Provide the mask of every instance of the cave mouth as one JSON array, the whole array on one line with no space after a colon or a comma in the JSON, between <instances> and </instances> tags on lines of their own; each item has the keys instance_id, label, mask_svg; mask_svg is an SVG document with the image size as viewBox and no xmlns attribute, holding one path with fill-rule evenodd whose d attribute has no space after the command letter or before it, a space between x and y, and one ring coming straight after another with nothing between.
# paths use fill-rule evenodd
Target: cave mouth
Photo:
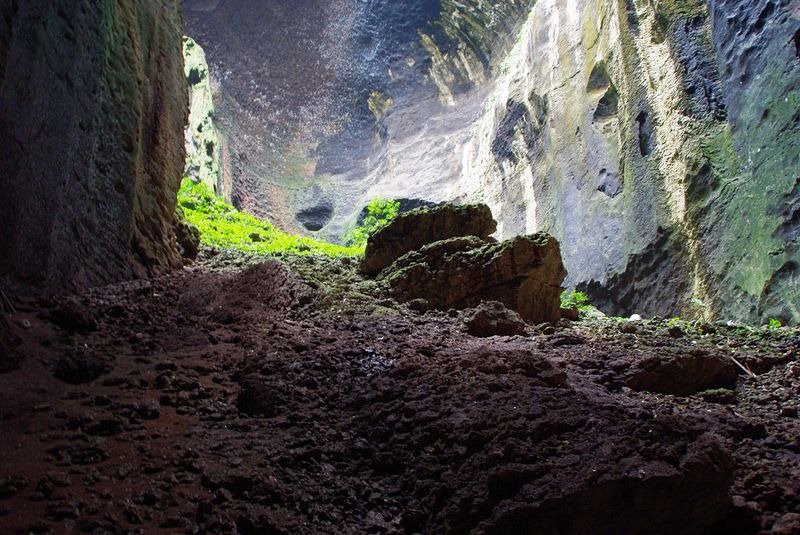
<instances>
[{"instance_id":1,"label":"cave mouth","mask_svg":"<svg viewBox=\"0 0 800 535\"><path fill-rule=\"evenodd\" d=\"M0 305L0 531L11 533L107 532L264 533L799 533L800 328L780 324L798 319L800 187L796 124L800 103L776 90L784 83L796 88L800 70L785 61L793 25L781 27L780 0L750 3L777 6L755 25L747 1L713 1L715 20L732 21L712 28L701 2L562 0L186 0L202 23L238 4L257 31L286 48L241 51L257 75L250 86L234 84L232 71L186 66L178 43L183 23L179 0L43 1L0 0ZM402 10L433 4L446 11L438 30L459 43L420 38L416 57L395 54L408 71L371 71L350 55L347 20L327 18L329 6ZM497 77L488 43L505 16L527 24ZM349 81L371 81L370 93L348 92L359 113L321 126L326 143L306 134L343 109L330 95ZM293 31L305 24L357 61L315 64L317 34ZM656 4L676 18L663 44L653 44L648 31ZM614 88L616 119L593 126L594 112ZM360 222L344 247L326 241L346 223ZM739 86L738 73L715 72L730 57L753 77ZM730 103L731 123L701 107L716 99ZM190 109L192 158L186 158L186 100L200 104ZM755 66L774 57L780 61L780 79ZM766 87L777 100L766 103L746 101ZM381 48L379 30L354 50ZM268 165L275 153L289 163L278 170ZM665 66L685 79L658 78ZM769 120L758 119L762 104L773 109ZM402 102L423 95L413 113ZM332 176L349 168L375 173ZM224 40L207 46L212 61ZM608 65L589 75L601 56Z\"/></svg>"}]
</instances>

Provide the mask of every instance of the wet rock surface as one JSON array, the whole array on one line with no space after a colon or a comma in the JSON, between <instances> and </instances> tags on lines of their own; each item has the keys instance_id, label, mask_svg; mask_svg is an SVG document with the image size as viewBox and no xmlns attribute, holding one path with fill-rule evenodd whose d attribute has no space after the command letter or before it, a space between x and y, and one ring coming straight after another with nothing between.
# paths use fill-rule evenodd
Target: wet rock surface
<instances>
[{"instance_id":1,"label":"wet rock surface","mask_svg":"<svg viewBox=\"0 0 800 535\"><path fill-rule=\"evenodd\" d=\"M25 355L20 369L0 375L0 421L5 439L0 443L0 517L4 531L163 531L233 533L449 532L524 533L543 526L554 532L793 532L800 503L797 398L800 389L797 332L686 324L681 339L669 336L666 321L643 320L634 332L623 332L614 319L571 321L520 336L473 337L463 332L462 318L438 312L416 313L384 299L370 297L371 282L360 279L356 262L289 258L294 274L273 261L201 253L201 263L163 278L103 287L78 298L96 317L97 331L73 331L50 321L49 309L58 303L21 300L8 322ZM736 396L722 404L699 383L677 395L630 388L626 382L656 356L664 362L683 357L723 359L733 356L756 375L738 372L729 388ZM54 377L52 364L81 346L108 361L107 372L77 386Z\"/></svg>"}]
</instances>

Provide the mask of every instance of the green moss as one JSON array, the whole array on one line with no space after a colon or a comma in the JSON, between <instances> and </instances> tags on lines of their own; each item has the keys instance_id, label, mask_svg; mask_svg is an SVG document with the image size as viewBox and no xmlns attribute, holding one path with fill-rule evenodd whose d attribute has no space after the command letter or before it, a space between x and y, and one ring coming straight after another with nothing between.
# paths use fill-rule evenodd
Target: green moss
<instances>
[{"instance_id":1,"label":"green moss","mask_svg":"<svg viewBox=\"0 0 800 535\"><path fill-rule=\"evenodd\" d=\"M187 222L197 227L201 234L201 242L211 247L263 254L290 253L308 255L314 254L334 257L357 256L363 253L363 245L359 245L347 247L323 242L310 238L293 235L282 232L269 222L239 211L215 195L203 184L198 184L185 178L178 193L178 206Z\"/></svg>"},{"instance_id":2,"label":"green moss","mask_svg":"<svg viewBox=\"0 0 800 535\"><path fill-rule=\"evenodd\" d=\"M398 201L382 198L375 198L366 206L367 214L363 221L346 235L345 242L352 247L364 247L369 237L395 219L399 215L400 204Z\"/></svg>"},{"instance_id":3,"label":"green moss","mask_svg":"<svg viewBox=\"0 0 800 535\"><path fill-rule=\"evenodd\" d=\"M673 19L679 17L685 18L704 17L708 15L708 9L705 1L701 0L661 0L657 5L657 9L665 15Z\"/></svg>"},{"instance_id":4,"label":"green moss","mask_svg":"<svg viewBox=\"0 0 800 535\"><path fill-rule=\"evenodd\" d=\"M587 294L579 291L566 292L566 291L561 294L561 308L576 308L579 310L585 310L592 307Z\"/></svg>"},{"instance_id":5,"label":"green moss","mask_svg":"<svg viewBox=\"0 0 800 535\"><path fill-rule=\"evenodd\" d=\"M740 166L734 145L732 133L729 124L724 123L709 131L707 135L701 142L701 146L703 154L707 159L711 167L712 172L715 177L724 178L737 176L740 172Z\"/></svg>"}]
</instances>

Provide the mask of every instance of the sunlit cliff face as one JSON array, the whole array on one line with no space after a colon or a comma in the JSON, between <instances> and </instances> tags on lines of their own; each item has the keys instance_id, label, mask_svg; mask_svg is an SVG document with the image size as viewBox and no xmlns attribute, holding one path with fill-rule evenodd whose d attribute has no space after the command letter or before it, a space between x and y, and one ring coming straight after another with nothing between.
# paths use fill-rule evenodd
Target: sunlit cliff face
<instances>
[{"instance_id":1,"label":"sunlit cliff face","mask_svg":"<svg viewBox=\"0 0 800 535\"><path fill-rule=\"evenodd\" d=\"M196 1L185 3L187 32L206 50L212 75L218 85L218 124L226 140L222 180L233 201L295 229L324 227L323 233L334 236L370 196L380 194L442 200L453 194L441 186L459 173L461 158L454 149L464 141L464 129L474 121L482 100L472 95L484 89L504 51L510 48L532 2L441 2L437 0L391 1L330 0L297 2L228 0L222 2ZM302 215L312 213L312 224Z\"/></svg>"},{"instance_id":2,"label":"sunlit cliff face","mask_svg":"<svg viewBox=\"0 0 800 535\"><path fill-rule=\"evenodd\" d=\"M500 238L543 230L559 239L570 286L580 286L610 312L716 316L800 318L800 263L797 258L800 152L798 1L750 0L460 0L302 0L296 1L186 0L186 30L207 52L221 157L219 187L236 205L270 218L287 230L318 233L333 240L350 226L363 206L375 196L431 201L482 201L492 207Z\"/></svg>"}]
</instances>

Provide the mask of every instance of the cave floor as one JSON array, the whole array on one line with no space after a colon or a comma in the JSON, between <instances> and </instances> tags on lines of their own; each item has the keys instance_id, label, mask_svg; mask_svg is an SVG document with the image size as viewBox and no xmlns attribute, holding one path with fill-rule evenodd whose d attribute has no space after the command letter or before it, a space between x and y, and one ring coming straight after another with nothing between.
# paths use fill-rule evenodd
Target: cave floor
<instances>
[{"instance_id":1,"label":"cave floor","mask_svg":"<svg viewBox=\"0 0 800 535\"><path fill-rule=\"evenodd\" d=\"M466 335L457 314L415 312L371 296L347 261L293 260L295 276L278 264L219 255L162 278L107 286L73 298L19 301L10 322L22 358L17 369L0 374L0 532L384 533L698 533L800 533L800 507L800 338L796 329L751 330L705 325L699 332L657 320L629 324L611 319L564 322L546 336L532 326L527 336L476 338ZM749 377L732 361L731 356L755 373Z\"/></svg>"}]
</instances>

